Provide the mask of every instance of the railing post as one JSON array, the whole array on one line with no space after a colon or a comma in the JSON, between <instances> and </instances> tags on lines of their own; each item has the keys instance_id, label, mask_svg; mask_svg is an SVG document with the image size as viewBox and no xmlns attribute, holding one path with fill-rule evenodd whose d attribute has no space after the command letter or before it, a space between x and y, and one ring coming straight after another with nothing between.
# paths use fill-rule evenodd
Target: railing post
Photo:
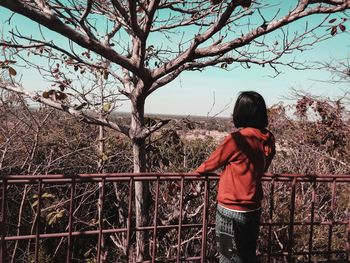
<instances>
[{"instance_id":1,"label":"railing post","mask_svg":"<svg viewBox=\"0 0 350 263\"><path fill-rule=\"evenodd\" d=\"M269 218L268 243L268 262L271 262L271 257L272 243L271 245L272 239L272 223L273 219L274 203L274 193L275 181L275 177L273 177L271 181L270 195L270 199Z\"/></svg>"},{"instance_id":2,"label":"railing post","mask_svg":"<svg viewBox=\"0 0 350 263\"><path fill-rule=\"evenodd\" d=\"M311 206L311 210L310 227L309 244L308 262L311 263L312 253L312 245L314 229L314 213L316 194L316 180L317 179L313 178L312 187L312 191Z\"/></svg>"},{"instance_id":3,"label":"railing post","mask_svg":"<svg viewBox=\"0 0 350 263\"><path fill-rule=\"evenodd\" d=\"M183 201L184 183L184 178L182 175L181 180L180 198L180 208L179 217L178 234L178 240L177 255L176 262L178 263L180 262L181 246L181 231L182 223L183 205Z\"/></svg>"},{"instance_id":4,"label":"railing post","mask_svg":"<svg viewBox=\"0 0 350 263\"><path fill-rule=\"evenodd\" d=\"M292 183L291 199L290 212L289 232L288 254L287 258L287 262L290 263L292 262L293 247L294 241L294 223L295 203L296 185L297 179L298 178L294 177Z\"/></svg>"},{"instance_id":5,"label":"railing post","mask_svg":"<svg viewBox=\"0 0 350 263\"><path fill-rule=\"evenodd\" d=\"M99 198L100 199L98 203L99 207L99 229L98 238L97 257L97 262L101 262L101 247L103 236L103 211L104 205L103 207L104 202L105 192L105 177L103 177L99 189Z\"/></svg>"},{"instance_id":6,"label":"railing post","mask_svg":"<svg viewBox=\"0 0 350 263\"><path fill-rule=\"evenodd\" d=\"M348 262L350 259L350 210L348 213L348 222L347 237L347 244L346 259Z\"/></svg>"},{"instance_id":7,"label":"railing post","mask_svg":"<svg viewBox=\"0 0 350 263\"><path fill-rule=\"evenodd\" d=\"M202 230L202 240L201 259L201 263L204 263L206 259L206 251L207 233L207 221L208 217L207 212L208 207L209 187L208 178L206 175L205 179L204 184L205 193L204 191L204 204L203 211Z\"/></svg>"},{"instance_id":8,"label":"railing post","mask_svg":"<svg viewBox=\"0 0 350 263\"><path fill-rule=\"evenodd\" d=\"M34 261L35 263L39 263L39 256L40 238L39 239L40 231L40 225L41 219L40 221L41 211L42 193L42 179L39 179L38 188L38 195L37 193L38 198L37 211L35 221L35 257Z\"/></svg>"},{"instance_id":9,"label":"railing post","mask_svg":"<svg viewBox=\"0 0 350 263\"><path fill-rule=\"evenodd\" d=\"M0 232L1 236L0 253L0 262L6 262L5 252L6 248L5 244L6 244L5 238L6 234L5 232L6 214L6 207L7 187L7 182L5 178L3 179L2 180L2 186L1 205L1 211Z\"/></svg>"},{"instance_id":10,"label":"railing post","mask_svg":"<svg viewBox=\"0 0 350 263\"><path fill-rule=\"evenodd\" d=\"M159 177L157 177L156 184L156 191L154 212L154 216L153 225L154 223L153 230L153 236L152 253L152 263L156 262L155 261L156 255L157 232L157 224L158 208L159 190Z\"/></svg>"},{"instance_id":11,"label":"railing post","mask_svg":"<svg viewBox=\"0 0 350 263\"><path fill-rule=\"evenodd\" d=\"M331 258L331 251L332 235L334 219L334 206L335 200L336 182L334 177L332 182L332 186L331 207L331 215L329 227L328 236L328 242L327 247L328 251L327 256L327 261L329 262Z\"/></svg>"},{"instance_id":12,"label":"railing post","mask_svg":"<svg viewBox=\"0 0 350 263\"><path fill-rule=\"evenodd\" d=\"M69 263L71 262L72 254L72 228L73 220L74 204L75 192L75 188L76 184L75 183L75 179L73 178L72 180L70 197L69 210L68 234L67 255L66 262Z\"/></svg>"},{"instance_id":13,"label":"railing post","mask_svg":"<svg viewBox=\"0 0 350 263\"><path fill-rule=\"evenodd\" d=\"M134 181L132 177L130 177L129 185L129 189L128 210L127 227L126 240L126 262L129 262L129 254L130 246L131 230L131 226L132 208L132 204L133 196L134 190L133 192Z\"/></svg>"}]
</instances>

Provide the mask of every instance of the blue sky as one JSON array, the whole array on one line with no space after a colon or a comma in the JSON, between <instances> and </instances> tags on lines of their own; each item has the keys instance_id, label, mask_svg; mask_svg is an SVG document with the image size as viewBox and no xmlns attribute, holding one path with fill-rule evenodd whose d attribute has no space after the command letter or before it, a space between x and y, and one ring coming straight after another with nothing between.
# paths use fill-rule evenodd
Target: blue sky
<instances>
[{"instance_id":1,"label":"blue sky","mask_svg":"<svg viewBox=\"0 0 350 263\"><path fill-rule=\"evenodd\" d=\"M283 73L274 78L268 77L274 73L271 68L252 65L250 69L237 68L227 71L215 68L209 68L202 72L186 72L171 83L153 93L146 101L146 112L151 113L190 115L214 115L220 112L219 116L227 117L231 115L233 104L239 92L246 90L255 90L262 94L269 106L280 102L289 103L285 98L290 94L291 88L303 90L313 94L331 97L341 96L345 90L349 89L348 85L342 84L332 84L325 82L331 78L327 71L317 70L298 71L285 67L279 68ZM328 61L336 59L343 59L350 55L349 33L342 33L322 43L317 44L314 49L306 52L292 54L300 61ZM42 90L49 86L36 71L18 68L17 70L25 86L32 90ZM36 24L16 14L12 22L24 32L30 32L35 35L38 31ZM0 7L1 34L7 34L8 28L4 23L11 13ZM54 33L47 33L50 38L66 40ZM129 108L128 103L124 103L119 110L128 112ZM289 29L295 30L305 23L302 21ZM228 105L227 110L222 112L221 111ZM212 109L215 97L215 104ZM315 16L314 21L318 20Z\"/></svg>"}]
</instances>

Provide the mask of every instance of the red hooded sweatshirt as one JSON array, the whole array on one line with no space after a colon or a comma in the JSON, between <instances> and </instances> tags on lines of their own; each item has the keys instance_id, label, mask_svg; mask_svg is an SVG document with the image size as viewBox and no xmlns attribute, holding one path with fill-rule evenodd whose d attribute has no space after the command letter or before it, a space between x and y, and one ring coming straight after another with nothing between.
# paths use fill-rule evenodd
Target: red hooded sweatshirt
<instances>
[{"instance_id":1,"label":"red hooded sweatshirt","mask_svg":"<svg viewBox=\"0 0 350 263\"><path fill-rule=\"evenodd\" d=\"M260 207L263 194L261 179L264 173L268 168L275 154L275 147L274 136L270 131L247 127L241 129L236 132L229 134L224 140L210 156L195 172L202 173L211 172L216 170L221 167L224 167L220 176L217 199L219 204L227 208L242 211L248 211L256 209Z\"/></svg>"}]
</instances>

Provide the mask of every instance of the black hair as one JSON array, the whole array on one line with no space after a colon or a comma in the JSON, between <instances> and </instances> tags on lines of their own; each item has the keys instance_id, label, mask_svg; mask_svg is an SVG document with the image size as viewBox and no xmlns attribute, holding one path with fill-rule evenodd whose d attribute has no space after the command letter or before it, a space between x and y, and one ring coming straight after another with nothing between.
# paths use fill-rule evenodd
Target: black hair
<instances>
[{"instance_id":1,"label":"black hair","mask_svg":"<svg viewBox=\"0 0 350 263\"><path fill-rule=\"evenodd\" d=\"M264 129L268 125L268 121L266 105L264 100L262 96L258 93L253 91L247 91L245 92L241 92L237 99L234 107L233 116L233 122L236 128L245 127L251 127L260 129Z\"/></svg>"}]
</instances>

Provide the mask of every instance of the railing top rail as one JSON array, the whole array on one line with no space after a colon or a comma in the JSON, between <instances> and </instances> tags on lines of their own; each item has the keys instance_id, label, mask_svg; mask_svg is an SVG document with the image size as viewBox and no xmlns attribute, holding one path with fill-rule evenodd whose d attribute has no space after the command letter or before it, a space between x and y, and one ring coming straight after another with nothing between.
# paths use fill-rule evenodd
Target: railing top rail
<instances>
[{"instance_id":1,"label":"railing top rail","mask_svg":"<svg viewBox=\"0 0 350 263\"><path fill-rule=\"evenodd\" d=\"M7 180L29 180L52 179L77 179L108 178L123 178L127 179L131 178L138 179L155 179L159 178L164 179L175 179L185 177L188 179L194 179L203 178L216 179L220 176L215 173L209 173L201 175L200 177L198 173L156 173L146 172L144 173L107 173L77 174L39 174L35 175L31 174L27 175L4 175L0 176L0 181ZM263 179L294 179L292 178L303 179L315 180L322 179L346 179L350 179L350 174L300 174L296 173L286 174L287 173L279 174L268 174L264 174Z\"/></svg>"}]
</instances>

